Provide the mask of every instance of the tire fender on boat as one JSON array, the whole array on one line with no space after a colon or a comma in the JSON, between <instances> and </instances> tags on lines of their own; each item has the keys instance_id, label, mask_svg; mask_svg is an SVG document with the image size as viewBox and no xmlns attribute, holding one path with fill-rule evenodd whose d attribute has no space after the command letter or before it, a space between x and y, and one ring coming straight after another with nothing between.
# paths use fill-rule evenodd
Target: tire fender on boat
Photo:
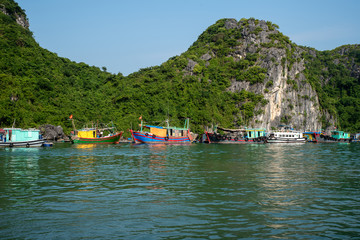
<instances>
[{"instance_id":1,"label":"tire fender on boat","mask_svg":"<svg viewBox=\"0 0 360 240\"><path fill-rule=\"evenodd\" d=\"M156 138L156 135L152 135L152 138Z\"/></svg>"},{"instance_id":2,"label":"tire fender on boat","mask_svg":"<svg viewBox=\"0 0 360 240\"><path fill-rule=\"evenodd\" d=\"M28 144L27 142L26 147L29 148L30 146L29 142Z\"/></svg>"},{"instance_id":3,"label":"tire fender on boat","mask_svg":"<svg viewBox=\"0 0 360 240\"><path fill-rule=\"evenodd\" d=\"M170 139L167 137L165 137L165 141L168 141Z\"/></svg>"},{"instance_id":4,"label":"tire fender on boat","mask_svg":"<svg viewBox=\"0 0 360 240\"><path fill-rule=\"evenodd\" d=\"M245 137L245 141L248 141L250 139L246 138Z\"/></svg>"}]
</instances>

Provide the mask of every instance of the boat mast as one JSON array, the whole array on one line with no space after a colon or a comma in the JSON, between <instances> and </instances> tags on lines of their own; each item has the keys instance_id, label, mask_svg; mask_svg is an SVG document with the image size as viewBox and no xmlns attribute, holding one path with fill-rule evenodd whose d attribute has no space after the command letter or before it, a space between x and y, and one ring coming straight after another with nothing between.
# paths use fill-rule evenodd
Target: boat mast
<instances>
[{"instance_id":1,"label":"boat mast","mask_svg":"<svg viewBox=\"0 0 360 240\"><path fill-rule=\"evenodd\" d=\"M185 129L189 129L189 118L186 118L185 121L184 127Z\"/></svg>"},{"instance_id":2,"label":"boat mast","mask_svg":"<svg viewBox=\"0 0 360 240\"><path fill-rule=\"evenodd\" d=\"M76 128L74 123L74 119L72 118L71 117L72 125L74 130L74 134L76 134Z\"/></svg>"}]
</instances>

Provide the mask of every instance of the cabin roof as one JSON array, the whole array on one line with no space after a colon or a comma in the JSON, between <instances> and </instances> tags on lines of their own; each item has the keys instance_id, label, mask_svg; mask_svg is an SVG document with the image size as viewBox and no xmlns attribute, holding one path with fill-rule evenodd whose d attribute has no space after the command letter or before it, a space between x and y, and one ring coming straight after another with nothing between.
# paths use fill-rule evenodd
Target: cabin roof
<instances>
[{"instance_id":1,"label":"cabin roof","mask_svg":"<svg viewBox=\"0 0 360 240\"><path fill-rule=\"evenodd\" d=\"M181 130L189 130L186 128L174 127L168 126L170 127L156 126L150 125L146 125L143 127L150 128L164 129L168 129Z\"/></svg>"}]
</instances>

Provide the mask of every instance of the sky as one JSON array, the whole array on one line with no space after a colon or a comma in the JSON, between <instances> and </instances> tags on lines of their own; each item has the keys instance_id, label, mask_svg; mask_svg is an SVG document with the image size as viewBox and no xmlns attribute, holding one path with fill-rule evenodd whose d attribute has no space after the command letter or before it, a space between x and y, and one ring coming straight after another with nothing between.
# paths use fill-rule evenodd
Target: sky
<instances>
[{"instance_id":1,"label":"sky","mask_svg":"<svg viewBox=\"0 0 360 240\"><path fill-rule=\"evenodd\" d=\"M183 53L194 43L202 32L222 18L233 18L237 20L252 17L261 20L270 21L279 26L279 31L290 38L295 44L314 48L318 50L331 50L337 47L348 44L360 44L360 0L304 0L300 1L286 0L127 0L15 0L25 11L30 23L30 28L36 41L45 49L76 62L83 62L89 65L101 68L105 67L107 71L116 74L120 73L126 76L143 68L161 65L170 58Z\"/></svg>"}]
</instances>

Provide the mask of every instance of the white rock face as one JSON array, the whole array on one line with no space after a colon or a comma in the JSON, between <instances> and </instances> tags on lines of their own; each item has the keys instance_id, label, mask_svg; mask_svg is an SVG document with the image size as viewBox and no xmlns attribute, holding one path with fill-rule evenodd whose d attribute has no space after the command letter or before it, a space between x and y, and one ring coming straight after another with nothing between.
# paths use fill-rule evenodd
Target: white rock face
<instances>
[{"instance_id":1,"label":"white rock face","mask_svg":"<svg viewBox=\"0 0 360 240\"><path fill-rule=\"evenodd\" d=\"M247 124L251 127L260 127L270 129L281 124L288 124L301 131L312 130L321 130L322 127L320 119L322 115L326 116L329 122L334 123L335 119L329 117L328 113L321 113L319 102L316 92L306 80L304 73L305 67L305 63L302 57L303 48L298 47L289 43L285 48L270 46L272 47L265 47L260 45L271 42L270 34L278 34L279 32L275 29L270 31L265 21L259 21L255 25L255 21L249 20L247 27L243 28L241 22L236 25L236 20L230 19L225 26L232 28L237 28L242 29L242 35L243 39L240 45L236 47L236 51L230 55L238 62L249 54L257 53L261 58L257 60L256 65L261 67L267 69L267 75L263 83L257 83L252 85L247 81L240 82L233 79L231 87L227 90L234 92L244 90L264 95L268 102L265 106L257 106L256 110L263 110L261 114L256 115L253 121ZM263 30L258 35L254 34L253 30L260 26ZM273 43L277 43L276 39Z\"/></svg>"}]
</instances>

